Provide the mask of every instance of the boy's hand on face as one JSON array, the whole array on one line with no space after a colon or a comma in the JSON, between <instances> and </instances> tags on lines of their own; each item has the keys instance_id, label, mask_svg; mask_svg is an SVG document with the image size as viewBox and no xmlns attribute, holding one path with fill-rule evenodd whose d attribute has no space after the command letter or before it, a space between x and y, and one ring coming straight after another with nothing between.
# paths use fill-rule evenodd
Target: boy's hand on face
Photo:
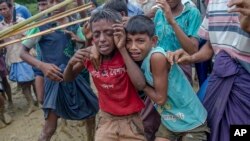
<instances>
[{"instance_id":1,"label":"boy's hand on face","mask_svg":"<svg viewBox=\"0 0 250 141\"><path fill-rule=\"evenodd\" d=\"M113 24L112 26L114 31L113 36L114 34L114 41L117 48L120 49L125 48L126 39L126 35L124 27L122 23L117 23L119 24Z\"/></svg>"},{"instance_id":2,"label":"boy's hand on face","mask_svg":"<svg viewBox=\"0 0 250 141\"><path fill-rule=\"evenodd\" d=\"M166 18L170 24L174 24L175 23L175 19L174 18L170 7L166 0L156 0L156 4L161 8L162 8L162 9L165 13Z\"/></svg>"},{"instance_id":3,"label":"boy's hand on face","mask_svg":"<svg viewBox=\"0 0 250 141\"><path fill-rule=\"evenodd\" d=\"M172 65L173 65L175 61L176 63L181 64L190 64L192 61L192 57L186 52L182 49L180 49L174 52L169 52L171 51L166 52L166 58L168 62Z\"/></svg>"},{"instance_id":4,"label":"boy's hand on face","mask_svg":"<svg viewBox=\"0 0 250 141\"><path fill-rule=\"evenodd\" d=\"M54 81L60 82L63 81L63 75L60 68L53 64L45 63L43 61L39 67L40 71L41 70L45 76Z\"/></svg>"}]
</instances>

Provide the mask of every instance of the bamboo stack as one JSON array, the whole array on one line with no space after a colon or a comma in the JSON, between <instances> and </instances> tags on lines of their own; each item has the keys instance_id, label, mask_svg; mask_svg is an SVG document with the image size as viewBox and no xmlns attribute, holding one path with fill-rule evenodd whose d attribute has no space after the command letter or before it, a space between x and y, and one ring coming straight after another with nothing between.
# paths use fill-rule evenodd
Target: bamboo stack
<instances>
[{"instance_id":1,"label":"bamboo stack","mask_svg":"<svg viewBox=\"0 0 250 141\"><path fill-rule=\"evenodd\" d=\"M66 0L54 6L49 8L49 9L43 11L31 17L24 21L12 26L11 27L4 30L0 31L0 38L1 38L11 33L11 32L15 32L13 31L17 30L22 27L28 25L28 24L33 22L37 20L43 16L47 15L49 13L67 5L73 2L75 0Z\"/></svg>"},{"instance_id":2,"label":"bamboo stack","mask_svg":"<svg viewBox=\"0 0 250 141\"><path fill-rule=\"evenodd\" d=\"M65 6L73 1L74 0L65 0L65 1L54 6L40 13L35 15L24 21L10 27L4 30L0 31L0 40L22 33L30 29L41 26L46 24L63 18L76 13L92 8L93 5L91 3L82 5L68 10L66 11L52 16L37 22L35 22L34 21L51 12L64 6ZM0 43L0 48L6 47L6 46L20 42L24 40L25 40L36 37L51 33L59 29L61 29L69 26L87 21L91 18L89 17L82 19L71 22L63 25L46 30L30 36L23 37L19 39L13 40L12 41L1 44ZM31 21L32 21L34 22L30 22Z\"/></svg>"},{"instance_id":3,"label":"bamboo stack","mask_svg":"<svg viewBox=\"0 0 250 141\"><path fill-rule=\"evenodd\" d=\"M30 29L44 25L50 22L56 21L57 20L68 16L74 14L88 9L92 7L92 5L90 4L85 4L87 5L82 5L78 7L76 7L66 11L53 16L52 16L40 21L31 23L19 28L14 31L11 32L0 38L0 40L13 36L17 34L19 34L29 30Z\"/></svg>"},{"instance_id":4,"label":"bamboo stack","mask_svg":"<svg viewBox=\"0 0 250 141\"><path fill-rule=\"evenodd\" d=\"M13 40L9 42L1 44L0 47L0 49L6 46L20 42L28 39L33 38L47 34L51 33L59 29L60 29L76 24L87 21L91 18L89 17L82 19L71 22L63 25L48 29L48 30L43 31L36 34L30 35L32 36L23 37L19 39Z\"/></svg>"}]
</instances>

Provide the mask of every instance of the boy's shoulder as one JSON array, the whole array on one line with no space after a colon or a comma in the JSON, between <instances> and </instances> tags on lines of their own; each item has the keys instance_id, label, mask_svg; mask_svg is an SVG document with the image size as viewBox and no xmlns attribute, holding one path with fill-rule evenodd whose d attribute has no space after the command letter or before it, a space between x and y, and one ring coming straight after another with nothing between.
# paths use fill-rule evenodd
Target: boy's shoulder
<instances>
[{"instance_id":1,"label":"boy's shoulder","mask_svg":"<svg viewBox=\"0 0 250 141\"><path fill-rule=\"evenodd\" d=\"M151 56L153 53L160 53L165 55L165 51L162 47L158 46L154 47L153 47L150 52Z\"/></svg>"},{"instance_id":2,"label":"boy's shoulder","mask_svg":"<svg viewBox=\"0 0 250 141\"><path fill-rule=\"evenodd\" d=\"M147 56L143 59L143 63L141 63L145 65L145 63L148 64L146 63L150 63L150 61L152 58L153 54L156 55L161 54L165 56L165 54L166 54L164 49L158 46L154 47L153 47L149 52Z\"/></svg>"}]
</instances>

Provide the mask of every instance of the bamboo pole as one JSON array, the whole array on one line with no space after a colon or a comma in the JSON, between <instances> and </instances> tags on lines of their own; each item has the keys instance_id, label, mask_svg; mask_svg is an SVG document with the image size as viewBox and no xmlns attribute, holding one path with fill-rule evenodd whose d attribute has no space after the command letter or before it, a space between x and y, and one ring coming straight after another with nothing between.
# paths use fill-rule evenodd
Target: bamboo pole
<instances>
[{"instance_id":1,"label":"bamboo pole","mask_svg":"<svg viewBox=\"0 0 250 141\"><path fill-rule=\"evenodd\" d=\"M57 17L64 17L74 14L78 12L83 11L87 9L92 7L92 4L91 3L87 3L89 4L86 4L73 8L63 12L49 17L40 21L36 22L34 22L21 28L19 29L21 29L31 26L45 22L49 20L51 21L55 21L52 19L58 20L59 18ZM89 7L85 9L84 7ZM88 6L90 6L91 4L91 7ZM70 13L72 14L69 14Z\"/></svg>"},{"instance_id":2,"label":"bamboo pole","mask_svg":"<svg viewBox=\"0 0 250 141\"><path fill-rule=\"evenodd\" d=\"M1 31L0 32L0 38L1 38L7 34L8 34L16 30L21 27L22 27L28 24L33 22L43 16L53 11L55 11L55 10L67 5L68 4L73 2L75 0L66 0L62 2L39 13L31 17L24 21L12 26L9 28L5 29Z\"/></svg>"},{"instance_id":3,"label":"bamboo pole","mask_svg":"<svg viewBox=\"0 0 250 141\"><path fill-rule=\"evenodd\" d=\"M39 23L42 23L51 22L67 16L77 13L82 11L87 10L87 9L92 7L92 5L93 4L89 3L87 4L86 4L73 8L63 12L49 17L40 21L31 23L32 24L26 25L25 26L20 28L21 29L23 29L31 26L36 25L38 24L39 26L43 25Z\"/></svg>"},{"instance_id":4,"label":"bamboo pole","mask_svg":"<svg viewBox=\"0 0 250 141\"><path fill-rule=\"evenodd\" d=\"M57 27L51 28L47 30L40 32L36 34L34 34L30 36L24 37L14 40L13 40L9 42L4 43L0 45L0 49L9 45L17 43L22 41L25 40L33 38L47 34L51 33L59 29L60 29L76 24L87 21L91 18L89 17L86 18L78 20L62 25L61 25Z\"/></svg>"},{"instance_id":5,"label":"bamboo pole","mask_svg":"<svg viewBox=\"0 0 250 141\"><path fill-rule=\"evenodd\" d=\"M9 37L22 33L29 30L30 29L44 25L50 22L52 22L68 16L79 12L82 11L86 10L93 7L91 6L93 5L89 4L87 5L83 5L79 7L73 8L72 10L63 12L63 14L60 13L58 16L58 14L54 16L48 18L44 20L37 22L35 22L31 24L21 27L21 28L14 31L10 33L5 36L1 37L0 40L2 40Z\"/></svg>"}]
</instances>

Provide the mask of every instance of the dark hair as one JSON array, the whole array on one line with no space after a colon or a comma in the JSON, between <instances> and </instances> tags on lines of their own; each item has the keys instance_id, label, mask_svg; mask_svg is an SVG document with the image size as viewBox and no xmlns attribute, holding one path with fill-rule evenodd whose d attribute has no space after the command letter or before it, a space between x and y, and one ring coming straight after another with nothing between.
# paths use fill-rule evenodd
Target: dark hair
<instances>
[{"instance_id":1,"label":"dark hair","mask_svg":"<svg viewBox=\"0 0 250 141\"><path fill-rule=\"evenodd\" d=\"M92 15L89 22L90 23L90 27L92 30L92 23L95 22L102 20L107 20L107 21L116 23L117 22L121 22L122 20L121 14L113 10L109 9L102 9L100 10L99 10Z\"/></svg>"},{"instance_id":2,"label":"dark hair","mask_svg":"<svg viewBox=\"0 0 250 141\"><path fill-rule=\"evenodd\" d=\"M9 8L12 8L13 5L12 4L9 0L0 0L0 4L5 3L6 3Z\"/></svg>"},{"instance_id":3,"label":"dark hair","mask_svg":"<svg viewBox=\"0 0 250 141\"><path fill-rule=\"evenodd\" d=\"M131 18L130 19L126 25L125 29L128 34L132 34L133 35L138 34L142 34L146 33L149 37L153 37L155 34L155 26L152 20L146 16L142 15L138 15L136 16L135 16Z\"/></svg>"},{"instance_id":4,"label":"dark hair","mask_svg":"<svg viewBox=\"0 0 250 141\"><path fill-rule=\"evenodd\" d=\"M105 8L111 9L120 13L123 12L125 13L125 16L128 16L128 12L127 5L125 1L126 0L108 0L104 5L104 7L102 8L107 9Z\"/></svg>"}]
</instances>

